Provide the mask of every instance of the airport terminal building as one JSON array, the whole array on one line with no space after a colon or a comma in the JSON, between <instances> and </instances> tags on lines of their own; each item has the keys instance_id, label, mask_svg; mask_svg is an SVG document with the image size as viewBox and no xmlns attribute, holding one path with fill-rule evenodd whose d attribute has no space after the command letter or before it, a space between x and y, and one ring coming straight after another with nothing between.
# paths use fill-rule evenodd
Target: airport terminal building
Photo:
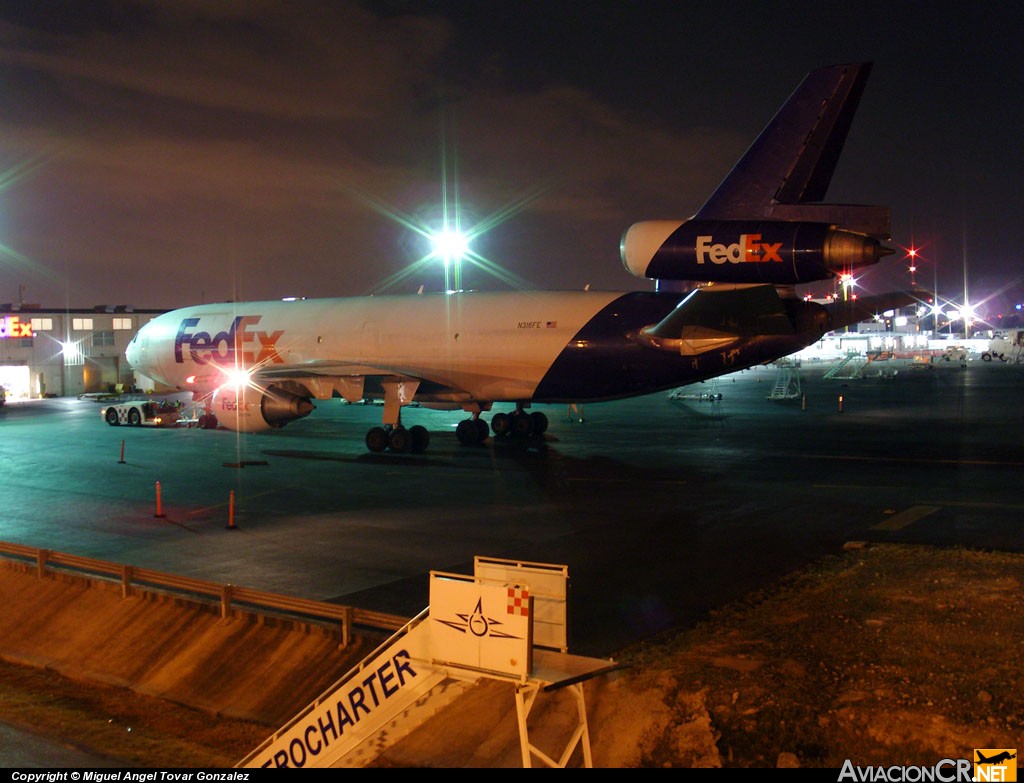
<instances>
[{"instance_id":1,"label":"airport terminal building","mask_svg":"<svg viewBox=\"0 0 1024 783\"><path fill-rule=\"evenodd\" d=\"M124 355L126 347L139 328L164 311L136 309L127 305L102 305L87 309L46 309L38 304L0 304L0 382L10 400L68 396L130 388L135 384L135 376Z\"/></svg>"}]
</instances>

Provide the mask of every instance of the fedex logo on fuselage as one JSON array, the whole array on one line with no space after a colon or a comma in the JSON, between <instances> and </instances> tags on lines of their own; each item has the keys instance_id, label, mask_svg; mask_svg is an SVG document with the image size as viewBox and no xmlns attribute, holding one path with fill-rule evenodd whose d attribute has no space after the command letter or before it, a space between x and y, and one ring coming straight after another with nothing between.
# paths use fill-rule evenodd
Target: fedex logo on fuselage
<instances>
[{"instance_id":1,"label":"fedex logo on fuselage","mask_svg":"<svg viewBox=\"0 0 1024 783\"><path fill-rule=\"evenodd\" d=\"M179 326L174 345L175 363L184 363L186 347L189 358L196 364L241 365L248 366L270 363L284 363L275 346L285 330L269 332L249 329L260 322L262 316L236 316L228 330L211 335L207 331L190 331L200 323L200 317L184 318Z\"/></svg>"},{"instance_id":2,"label":"fedex logo on fuselage","mask_svg":"<svg viewBox=\"0 0 1024 783\"><path fill-rule=\"evenodd\" d=\"M783 262L778 252L783 243L761 243L761 234L741 234L737 243L727 244L713 244L713 236L697 236L696 252L698 264L704 264L708 258L714 264L735 263L744 263Z\"/></svg>"}]
</instances>

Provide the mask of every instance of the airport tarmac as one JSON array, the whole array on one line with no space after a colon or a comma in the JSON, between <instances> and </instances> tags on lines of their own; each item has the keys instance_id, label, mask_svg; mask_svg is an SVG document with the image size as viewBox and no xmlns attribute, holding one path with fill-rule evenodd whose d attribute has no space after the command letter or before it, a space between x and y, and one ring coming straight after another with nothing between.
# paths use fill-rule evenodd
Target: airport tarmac
<instances>
[{"instance_id":1,"label":"airport tarmac","mask_svg":"<svg viewBox=\"0 0 1024 783\"><path fill-rule=\"evenodd\" d=\"M606 657L639 640L694 625L711 611L839 549L849 540L897 541L1022 552L1020 471L1024 464L1024 366L972 363L887 363L870 366L862 379L826 379L824 365L805 366L789 377L787 398L770 399L783 371L764 366L669 393L582 407L539 406L551 420L543 452L503 441L463 448L453 434L461 414L410 408L404 415L405 424L424 423L433 434L425 455L369 454L362 435L381 418L379 406L322 401L312 416L274 432L252 435L194 429L110 427L100 419L101 402L71 398L14 403L0 409L0 540L227 583L411 616L426 606L430 570L470 573L474 554L569 566L570 652ZM40 738L29 737L35 744L4 764L17 766L98 766ZM155 516L158 481L163 517Z\"/></svg>"},{"instance_id":2,"label":"airport tarmac","mask_svg":"<svg viewBox=\"0 0 1024 783\"><path fill-rule=\"evenodd\" d=\"M112 427L101 421L99 401L72 399L14 402L1 410L0 540L242 586L410 616L426 607L430 570L471 573L474 555L567 565L570 579L570 652L605 657L640 639L693 624L721 605L857 540L900 541L1022 551L1020 471L1024 464L1024 366L972 363L874 363L860 379L825 379L825 365L801 367L791 379L788 399L770 399L782 371L764 366L670 393L582 407L539 406L551 420L543 451L503 441L472 447L459 446L453 430L464 414L406 408L404 424L424 423L433 433L429 450L421 455L370 454L362 437L381 417L380 407L321 400L312 416L276 431L249 435L218 430ZM162 517L156 517L159 482Z\"/></svg>"}]
</instances>

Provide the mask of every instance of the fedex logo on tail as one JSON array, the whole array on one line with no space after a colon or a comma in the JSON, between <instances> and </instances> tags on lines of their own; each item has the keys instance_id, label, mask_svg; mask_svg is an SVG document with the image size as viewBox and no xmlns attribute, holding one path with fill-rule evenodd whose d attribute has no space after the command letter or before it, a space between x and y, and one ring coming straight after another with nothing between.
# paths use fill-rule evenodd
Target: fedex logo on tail
<instances>
[{"instance_id":1,"label":"fedex logo on tail","mask_svg":"<svg viewBox=\"0 0 1024 783\"><path fill-rule=\"evenodd\" d=\"M762 234L740 234L738 243L727 244L714 244L712 235L698 236L696 248L697 264L704 264L708 258L713 264L735 263L746 263L783 262L778 252L783 243L771 243L761 242Z\"/></svg>"},{"instance_id":2,"label":"fedex logo on tail","mask_svg":"<svg viewBox=\"0 0 1024 783\"><path fill-rule=\"evenodd\" d=\"M276 346L284 330L262 331L250 328L260 323L261 316L239 316L234 318L229 329L212 335L205 331L191 331L201 322L199 317L186 318L181 321L174 343L174 357L176 363L184 363L186 350L189 358L195 363L201 365L212 364L236 366L240 364L247 367L259 364L274 363L283 363Z\"/></svg>"}]
</instances>

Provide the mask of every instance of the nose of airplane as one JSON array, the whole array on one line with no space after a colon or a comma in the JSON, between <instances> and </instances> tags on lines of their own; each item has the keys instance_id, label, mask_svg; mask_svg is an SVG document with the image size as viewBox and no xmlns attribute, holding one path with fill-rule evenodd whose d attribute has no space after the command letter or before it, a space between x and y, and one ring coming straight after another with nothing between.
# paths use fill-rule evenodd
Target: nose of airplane
<instances>
[{"instance_id":1,"label":"nose of airplane","mask_svg":"<svg viewBox=\"0 0 1024 783\"><path fill-rule=\"evenodd\" d=\"M140 338L141 331L137 332L130 342L125 351L126 359L133 369L137 368L141 357Z\"/></svg>"},{"instance_id":2,"label":"nose of airplane","mask_svg":"<svg viewBox=\"0 0 1024 783\"><path fill-rule=\"evenodd\" d=\"M125 349L124 355L132 370L137 373L155 381L166 382L167 367L162 365L161 357L171 357L174 337L174 331L169 326L167 319L159 317L145 324L138 330Z\"/></svg>"},{"instance_id":3,"label":"nose of airplane","mask_svg":"<svg viewBox=\"0 0 1024 783\"><path fill-rule=\"evenodd\" d=\"M141 327L133 337L125 350L125 357L133 370L145 372L149 367L151 357L149 347L152 329L148 323Z\"/></svg>"}]
</instances>

